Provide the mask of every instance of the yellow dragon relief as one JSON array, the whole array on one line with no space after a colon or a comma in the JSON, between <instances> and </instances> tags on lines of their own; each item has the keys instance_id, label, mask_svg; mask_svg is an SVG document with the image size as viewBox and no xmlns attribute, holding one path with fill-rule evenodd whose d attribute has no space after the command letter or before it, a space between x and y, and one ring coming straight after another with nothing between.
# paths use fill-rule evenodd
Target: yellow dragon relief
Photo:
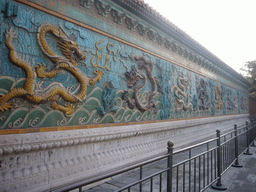
<instances>
[{"instance_id":1,"label":"yellow dragon relief","mask_svg":"<svg viewBox=\"0 0 256 192\"><path fill-rule=\"evenodd\" d=\"M80 102L86 98L87 88L88 84L94 85L97 81L101 81L104 74L101 70L94 71L95 77L91 78L86 76L78 67L78 62L86 58L86 54L80 50L78 45L71 37L67 35L63 29L52 24L48 23L44 23L38 28L37 39L40 47L43 52L54 64L54 68L49 71L45 64L38 64L35 68L38 77L43 78L52 78L56 76L61 69L65 70L74 75L80 84L80 89L79 93L75 95L71 93L64 87L60 87L52 89L43 95L36 94L34 90L34 85L36 77L33 68L28 62L18 58L13 41L14 38L18 38L15 32L11 27L9 30L6 30L6 44L10 51L9 56L11 62L24 70L26 74L26 80L23 88L15 88L10 90L7 94L0 97L0 111L4 112L12 108L14 104L7 102L16 97L23 97L28 100L34 103L38 104L45 103L51 100L51 108L62 111L67 115L71 115L74 111L74 106L70 104L64 106L59 104L59 97L63 98L66 102L75 103ZM57 38L59 47L65 57L59 56L51 49L46 40L46 33L51 33Z\"/></svg>"},{"instance_id":2,"label":"yellow dragon relief","mask_svg":"<svg viewBox=\"0 0 256 192\"><path fill-rule=\"evenodd\" d=\"M224 105L223 102L223 92L221 86L222 85L216 85L215 88L215 97L216 109L218 110L222 110Z\"/></svg>"}]
</instances>

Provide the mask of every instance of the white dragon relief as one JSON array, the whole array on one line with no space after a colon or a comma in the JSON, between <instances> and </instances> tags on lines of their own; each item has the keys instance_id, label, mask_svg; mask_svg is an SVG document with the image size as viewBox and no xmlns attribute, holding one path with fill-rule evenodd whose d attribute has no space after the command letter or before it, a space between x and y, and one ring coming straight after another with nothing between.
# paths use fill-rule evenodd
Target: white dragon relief
<instances>
[{"instance_id":1,"label":"white dragon relief","mask_svg":"<svg viewBox=\"0 0 256 192\"><path fill-rule=\"evenodd\" d=\"M177 80L177 85L174 85L172 88L172 93L174 92L176 103L177 101L178 106L176 107L176 111L180 111L182 110L186 111L190 108L192 110L193 110L193 106L190 99L191 97L191 96L188 91L189 91L189 82L188 78L184 77L182 76L184 75L179 75L178 79Z\"/></svg>"}]
</instances>

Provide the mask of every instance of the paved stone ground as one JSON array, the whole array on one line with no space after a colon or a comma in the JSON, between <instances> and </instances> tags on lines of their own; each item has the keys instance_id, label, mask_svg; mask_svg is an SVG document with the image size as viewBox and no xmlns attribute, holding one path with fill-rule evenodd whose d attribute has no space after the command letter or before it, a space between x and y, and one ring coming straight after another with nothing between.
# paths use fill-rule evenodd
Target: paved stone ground
<instances>
[{"instance_id":1,"label":"paved stone ground","mask_svg":"<svg viewBox=\"0 0 256 192\"><path fill-rule=\"evenodd\" d=\"M113 177L108 181L103 184L97 186L83 191L86 192L112 192L118 189L139 179L139 169L135 169L137 170L133 170L121 175ZM152 174L167 167L167 160L163 160L143 168L143 178ZM157 177L154 178L153 183L154 183L153 187L153 191L159 191L159 183L160 179L158 175ZM150 191L150 181L147 181L143 183L143 191L147 192ZM166 185L166 174L165 172L162 176L163 181L162 182L163 187L162 188L164 189ZM138 185L130 189L131 192L139 192L139 185Z\"/></svg>"},{"instance_id":2,"label":"paved stone ground","mask_svg":"<svg viewBox=\"0 0 256 192\"><path fill-rule=\"evenodd\" d=\"M232 192L256 192L256 148L250 146L250 150L253 155L246 155L242 154L239 158L239 163L244 166L241 168L237 168L233 167L229 168L227 172L223 175L222 179L222 183L228 188L227 191ZM116 176L108 180L104 183L89 189L84 189L83 192L111 192L116 190L121 187L133 182L139 179L139 170L134 170L127 173L123 174L119 176ZM143 177L149 175L158 171L166 167L166 160L164 160L153 164L143 169ZM159 185L160 177L158 176L153 179L153 191L159 191ZM143 191L147 192L150 191L150 182L148 181L143 184ZM166 174L163 174L162 177L163 181L162 182L162 191L166 191ZM177 162L183 159L185 159L184 154L176 157L177 158L173 160ZM139 192L139 186L138 186L131 188L131 192ZM214 192L218 191L210 187L204 191L207 192ZM196 154L197 153L201 152L202 148L196 150ZM173 184L175 185L175 180ZM191 189L192 192L194 189Z\"/></svg>"},{"instance_id":3,"label":"paved stone ground","mask_svg":"<svg viewBox=\"0 0 256 192\"><path fill-rule=\"evenodd\" d=\"M93 187L89 189L83 189L84 192L111 192L116 190L139 179L139 170L137 169L138 170L133 170L118 176L113 177L104 183L102 185L102 183L97 186ZM143 167L143 178L150 175L162 170L166 168L167 166L167 158L162 160L154 163ZM174 155L173 164L175 164L184 160L188 158L188 151ZM153 180L153 191L159 191L160 181L160 176L156 176ZM199 148L196 148L190 151L192 156L199 154L206 150L206 145L204 145ZM142 187L142 191L149 192L151 187L150 183L150 180L143 182ZM165 192L166 190L166 180L167 176L166 172L162 174L162 191ZM139 185L135 185L137 186L132 187L130 191L133 192L139 192ZM214 147L217 144L211 143L210 144L210 148ZM176 176L173 180L173 185L176 185ZM174 175L176 175L176 168L174 171ZM183 177L179 174L180 176L179 180ZM188 180L187 175L186 173L186 180ZM192 164L192 170L193 168L193 162Z\"/></svg>"},{"instance_id":4,"label":"paved stone ground","mask_svg":"<svg viewBox=\"0 0 256 192\"><path fill-rule=\"evenodd\" d=\"M250 152L254 155L246 155L242 154L239 158L239 164L244 166L242 168L238 168L232 167L223 175L222 180L222 184L226 186L227 188L226 192L256 192L256 148L254 147L250 147ZM218 191L211 188L209 188L204 192L216 192Z\"/></svg>"}]
</instances>

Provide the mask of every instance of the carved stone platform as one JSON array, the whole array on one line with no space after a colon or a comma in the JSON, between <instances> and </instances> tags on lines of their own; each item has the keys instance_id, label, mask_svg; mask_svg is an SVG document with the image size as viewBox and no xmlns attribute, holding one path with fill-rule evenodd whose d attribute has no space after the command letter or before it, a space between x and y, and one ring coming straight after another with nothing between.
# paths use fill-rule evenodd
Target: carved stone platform
<instances>
[{"instance_id":1,"label":"carved stone platform","mask_svg":"<svg viewBox=\"0 0 256 192\"><path fill-rule=\"evenodd\" d=\"M25 134L4 135L0 136L0 152L5 155L1 155L1 180L2 186L0 191L32 191L43 191L57 186L64 185L83 179L94 177L106 171L123 166L126 164L163 153L167 151L166 142L173 141L176 149L203 139L215 136L215 130L219 129L223 132L232 129L234 124L241 125L248 119L248 115L230 115L226 116L205 118L175 121L128 126L124 126L92 129L76 130L52 132Z\"/></svg>"}]
</instances>

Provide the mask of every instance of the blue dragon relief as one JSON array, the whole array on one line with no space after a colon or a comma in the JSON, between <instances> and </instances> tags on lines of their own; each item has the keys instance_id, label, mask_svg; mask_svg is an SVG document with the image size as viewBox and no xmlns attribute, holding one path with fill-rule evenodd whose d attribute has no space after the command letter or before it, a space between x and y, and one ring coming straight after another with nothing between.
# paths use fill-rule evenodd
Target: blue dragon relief
<instances>
[{"instance_id":1,"label":"blue dragon relief","mask_svg":"<svg viewBox=\"0 0 256 192\"><path fill-rule=\"evenodd\" d=\"M197 84L197 88L196 88L197 90L199 106L199 110L208 110L210 106L209 96L209 92L207 91L208 83L209 82L206 82L202 77Z\"/></svg>"},{"instance_id":2,"label":"blue dragon relief","mask_svg":"<svg viewBox=\"0 0 256 192\"><path fill-rule=\"evenodd\" d=\"M234 93L234 97L233 102L234 106L234 110L238 110L239 104L238 100L240 99L238 98L239 96L238 97L239 92L238 91Z\"/></svg>"},{"instance_id":3,"label":"blue dragon relief","mask_svg":"<svg viewBox=\"0 0 256 192\"><path fill-rule=\"evenodd\" d=\"M167 84L163 86L162 92L162 96L161 101L162 109L160 113L160 118L163 119L169 119L171 114L171 108L170 110L172 102L171 101L171 89L169 85Z\"/></svg>"},{"instance_id":4,"label":"blue dragon relief","mask_svg":"<svg viewBox=\"0 0 256 192\"><path fill-rule=\"evenodd\" d=\"M158 69L158 74L160 81L161 85L163 85L160 92L161 92L162 96L160 100L161 104L160 118L163 119L169 119L171 115L171 110L172 100L171 102L172 96L170 82L172 74L171 71L173 71L172 67L173 66L168 63L164 63L159 59L158 61L157 59L156 65ZM167 69L170 68L170 70Z\"/></svg>"},{"instance_id":5,"label":"blue dragon relief","mask_svg":"<svg viewBox=\"0 0 256 192\"><path fill-rule=\"evenodd\" d=\"M209 82L211 97L211 115L214 116L215 114L215 84L213 80L210 80Z\"/></svg>"},{"instance_id":6,"label":"blue dragon relief","mask_svg":"<svg viewBox=\"0 0 256 192\"><path fill-rule=\"evenodd\" d=\"M226 115L226 111L227 107L226 109L227 104L226 101L227 101L226 94L226 88L227 90L226 86L222 85L221 86L221 87L223 91L223 114Z\"/></svg>"},{"instance_id":7,"label":"blue dragon relief","mask_svg":"<svg viewBox=\"0 0 256 192\"><path fill-rule=\"evenodd\" d=\"M232 90L231 89L227 89L226 94L226 106L227 110L233 110L234 107L233 98Z\"/></svg>"},{"instance_id":8,"label":"blue dragon relief","mask_svg":"<svg viewBox=\"0 0 256 192\"><path fill-rule=\"evenodd\" d=\"M193 111L197 111L198 109L198 98L197 94L194 94L194 95L191 102L192 102L193 107Z\"/></svg>"},{"instance_id":9,"label":"blue dragon relief","mask_svg":"<svg viewBox=\"0 0 256 192\"><path fill-rule=\"evenodd\" d=\"M246 110L247 112L248 108L248 98L244 95L242 95L240 101L241 99L240 103L240 107L242 110Z\"/></svg>"},{"instance_id":10,"label":"blue dragon relief","mask_svg":"<svg viewBox=\"0 0 256 192\"><path fill-rule=\"evenodd\" d=\"M103 105L97 107L97 111L100 116L103 116L107 114L108 113L113 112L111 113L116 113L118 109L116 105L115 106L116 93L116 89L112 81L106 81L103 85L102 100Z\"/></svg>"}]
</instances>

